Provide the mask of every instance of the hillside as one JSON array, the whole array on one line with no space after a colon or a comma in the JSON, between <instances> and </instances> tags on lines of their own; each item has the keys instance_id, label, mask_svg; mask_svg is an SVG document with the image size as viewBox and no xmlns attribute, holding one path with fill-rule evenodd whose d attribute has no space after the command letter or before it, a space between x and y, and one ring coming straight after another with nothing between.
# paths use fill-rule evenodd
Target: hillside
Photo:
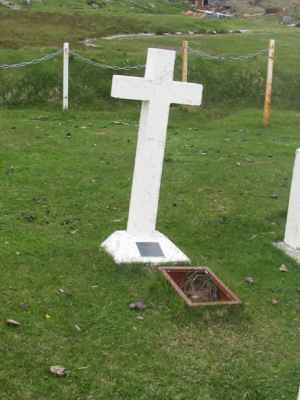
<instances>
[{"instance_id":1,"label":"hillside","mask_svg":"<svg viewBox=\"0 0 300 400\"><path fill-rule=\"evenodd\" d=\"M179 13L187 7L184 1L180 0L122 0L50 0L52 1L46 0L10 0L11 5L16 5L23 10L30 9L38 11L48 11L52 12L63 11L68 11L76 13L90 13L88 12L99 13L128 14L136 13L159 14L170 14ZM8 3L8 0L4 0L5 3Z\"/></svg>"},{"instance_id":2,"label":"hillside","mask_svg":"<svg viewBox=\"0 0 300 400\"><path fill-rule=\"evenodd\" d=\"M185 10L193 7L194 0L101 0L18 0L0 0L0 12L1 10L1 3L6 7L10 5L24 10L31 9L38 11L55 12L59 11L75 13L105 13L118 15L123 14L137 14L141 13L150 14L178 14ZM300 8L300 0L285 0L284 3L279 0L208 0L211 6L223 4L230 6L235 13L240 15L244 13L248 13L252 14L259 13L264 13L266 9L275 7L286 8L288 13L299 13L298 8Z\"/></svg>"}]
</instances>

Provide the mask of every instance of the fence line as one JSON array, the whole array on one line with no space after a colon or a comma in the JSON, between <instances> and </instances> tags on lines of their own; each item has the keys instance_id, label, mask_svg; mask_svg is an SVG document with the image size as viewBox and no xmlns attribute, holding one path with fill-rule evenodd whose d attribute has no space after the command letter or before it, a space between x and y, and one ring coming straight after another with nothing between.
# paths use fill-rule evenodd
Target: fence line
<instances>
[{"instance_id":1,"label":"fence line","mask_svg":"<svg viewBox=\"0 0 300 400\"><path fill-rule=\"evenodd\" d=\"M194 49L190 47L189 48L189 53L203 59L215 61L243 61L251 59L254 59L259 56L266 55L267 55L268 51L267 49L263 49L258 51L257 52L244 55L227 55L223 54L221 55L214 55L207 53L202 50Z\"/></svg>"},{"instance_id":2,"label":"fence line","mask_svg":"<svg viewBox=\"0 0 300 400\"><path fill-rule=\"evenodd\" d=\"M61 48L53 53L48 54L39 58L30 60L28 61L24 61L20 63L12 64L0 64L0 70L13 69L18 69L23 68L28 66L33 65L39 64L53 59L55 58L63 52L63 51Z\"/></svg>"},{"instance_id":3,"label":"fence line","mask_svg":"<svg viewBox=\"0 0 300 400\"><path fill-rule=\"evenodd\" d=\"M110 65L97 62L90 59L79 54L78 52L74 51L70 51L70 52L74 57L74 58L87 64L90 65L100 68L104 69L117 70L126 70L141 69L145 67L145 64L141 64L133 65L122 66Z\"/></svg>"},{"instance_id":4,"label":"fence line","mask_svg":"<svg viewBox=\"0 0 300 400\"><path fill-rule=\"evenodd\" d=\"M84 56L74 50L69 50L69 44L65 42L63 49L59 49L54 52L35 59L13 64L0 64L0 70L19 69L49 61L54 59L63 53L64 54L63 61L63 110L68 110L69 90L69 56L72 55L74 59L84 63L98 68L111 70L112 71L125 71L136 70L145 68L145 64L127 65L120 66L107 64L98 62ZM195 49L190 47L187 41L184 41L181 49L174 49L178 55L179 51L182 56L182 79L187 81L188 71L188 55L190 54L198 58L205 60L222 62L229 61L229 62L244 61L257 58L259 56L267 55L269 49L262 49L250 54L242 55L225 54L219 55L210 54L200 49ZM270 104L271 92L271 87L269 83L268 99ZM273 56L271 57L273 62L274 62ZM269 61L270 59L270 53L269 55Z\"/></svg>"},{"instance_id":5,"label":"fence line","mask_svg":"<svg viewBox=\"0 0 300 400\"><path fill-rule=\"evenodd\" d=\"M207 53L200 49L194 49L190 47L188 49L189 53L200 58L209 60L220 61L240 61L247 60L258 57L258 56L267 55L268 49L260 50L254 53L249 54L240 56L236 55L215 55ZM117 70L128 70L141 69L145 67L145 64L127 65L123 66L111 65L97 62L82 55L76 51L70 49L70 54L76 59L87 64L100 68L104 69ZM39 64L54 59L58 56L63 53L63 49L59 49L54 52L43 56L39 58L34 59L13 64L0 64L0 70L7 69L17 69L27 67L27 66ZM181 51L181 49L177 49L177 52Z\"/></svg>"}]
</instances>

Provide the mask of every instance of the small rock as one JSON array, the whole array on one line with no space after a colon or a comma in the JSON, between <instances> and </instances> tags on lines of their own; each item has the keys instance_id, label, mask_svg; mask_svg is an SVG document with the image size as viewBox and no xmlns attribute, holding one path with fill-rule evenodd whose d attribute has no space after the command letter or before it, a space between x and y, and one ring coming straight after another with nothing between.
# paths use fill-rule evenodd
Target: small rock
<instances>
[{"instance_id":1,"label":"small rock","mask_svg":"<svg viewBox=\"0 0 300 400\"><path fill-rule=\"evenodd\" d=\"M272 300L272 304L275 305L276 305L280 302L276 299L274 297Z\"/></svg>"},{"instance_id":2,"label":"small rock","mask_svg":"<svg viewBox=\"0 0 300 400\"><path fill-rule=\"evenodd\" d=\"M253 285L255 281L254 282L254 278L249 276L250 277L247 277L245 278L245 282L249 284L249 285Z\"/></svg>"},{"instance_id":3,"label":"small rock","mask_svg":"<svg viewBox=\"0 0 300 400\"><path fill-rule=\"evenodd\" d=\"M143 311L146 307L145 303L142 301L137 301L139 302L131 303L129 304L129 308L133 310Z\"/></svg>"},{"instance_id":4,"label":"small rock","mask_svg":"<svg viewBox=\"0 0 300 400\"><path fill-rule=\"evenodd\" d=\"M144 317L141 315L139 315L135 318L138 320L144 320Z\"/></svg>"},{"instance_id":5,"label":"small rock","mask_svg":"<svg viewBox=\"0 0 300 400\"><path fill-rule=\"evenodd\" d=\"M22 303L19 305L22 310L28 310L29 309L29 305L25 303Z\"/></svg>"},{"instance_id":6,"label":"small rock","mask_svg":"<svg viewBox=\"0 0 300 400\"><path fill-rule=\"evenodd\" d=\"M284 264L282 264L279 269L281 272L288 272L288 267Z\"/></svg>"},{"instance_id":7,"label":"small rock","mask_svg":"<svg viewBox=\"0 0 300 400\"><path fill-rule=\"evenodd\" d=\"M6 322L6 324L10 326L14 326L16 327L21 326L21 322L20 324L18 321L11 319L7 319Z\"/></svg>"},{"instance_id":8,"label":"small rock","mask_svg":"<svg viewBox=\"0 0 300 400\"><path fill-rule=\"evenodd\" d=\"M67 375L67 371L66 368L65 368L61 366L51 366L50 368L50 372L55 375L59 377L63 377Z\"/></svg>"}]
</instances>

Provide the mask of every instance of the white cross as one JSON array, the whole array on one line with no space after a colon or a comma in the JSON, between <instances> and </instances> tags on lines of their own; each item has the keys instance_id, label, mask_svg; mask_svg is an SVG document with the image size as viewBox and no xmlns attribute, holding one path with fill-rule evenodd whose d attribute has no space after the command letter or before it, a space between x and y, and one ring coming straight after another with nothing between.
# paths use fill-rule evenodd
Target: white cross
<instances>
[{"instance_id":1,"label":"white cross","mask_svg":"<svg viewBox=\"0 0 300 400\"><path fill-rule=\"evenodd\" d=\"M290 190L289 203L286 224L284 238L283 242L278 242L274 243L275 246L300 263L300 147L296 152Z\"/></svg>"},{"instance_id":2,"label":"white cross","mask_svg":"<svg viewBox=\"0 0 300 400\"><path fill-rule=\"evenodd\" d=\"M176 51L149 48L148 51L145 78L113 75L112 90L112 97L130 100L138 100L142 101L139 130L131 196L127 229L127 233L138 239L141 237L151 237L155 232L158 208L160 186L163 166L169 111L171 103L190 105L201 105L203 86L198 84L173 81ZM104 246L111 254L117 250L108 249L104 241Z\"/></svg>"},{"instance_id":3,"label":"white cross","mask_svg":"<svg viewBox=\"0 0 300 400\"><path fill-rule=\"evenodd\" d=\"M200 105L202 96L202 86L198 84L177 82L173 81L176 52L157 49L149 49L146 67L145 78L122 76L114 76L112 86L112 97L143 101L141 113L134 173L127 230L134 234L155 231L158 207L160 185L162 172L169 112L171 103L191 105Z\"/></svg>"},{"instance_id":4,"label":"white cross","mask_svg":"<svg viewBox=\"0 0 300 400\"><path fill-rule=\"evenodd\" d=\"M292 248L295 249L300 249L300 206L299 202L300 194L300 149L297 149L296 154L294 165L293 175L291 185L288 212L286 225L284 242Z\"/></svg>"}]
</instances>

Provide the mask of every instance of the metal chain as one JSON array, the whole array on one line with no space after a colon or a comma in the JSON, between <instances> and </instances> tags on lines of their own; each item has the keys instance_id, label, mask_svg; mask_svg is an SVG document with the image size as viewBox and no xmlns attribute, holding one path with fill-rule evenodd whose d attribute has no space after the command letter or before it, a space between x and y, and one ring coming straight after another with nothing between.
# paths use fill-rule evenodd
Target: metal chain
<instances>
[{"instance_id":1,"label":"metal chain","mask_svg":"<svg viewBox=\"0 0 300 400\"><path fill-rule=\"evenodd\" d=\"M77 59L80 61L84 62L87 64L100 68L104 69L117 70L126 70L141 69L145 67L145 65L139 64L135 65L121 66L116 66L99 63L90 59L87 58L81 55L75 51L70 51L70 55L71 54Z\"/></svg>"},{"instance_id":2,"label":"metal chain","mask_svg":"<svg viewBox=\"0 0 300 400\"><path fill-rule=\"evenodd\" d=\"M254 58L258 56L267 54L268 50L264 49L251 54L243 55L245 56L229 55L212 55L200 50L189 48L189 52L193 55L197 56L203 59L211 60L216 61L239 61L248 60ZM139 69L146 68L144 64L131 65L123 66L117 66L100 63L87 58L81 55L75 51L69 51L73 56L80 61L84 62L87 64L100 68L114 70L128 70ZM40 58L30 60L15 64L0 64L0 70L13 69L18 69L37 64L51 60L55 58L64 51L60 49L55 52L44 56Z\"/></svg>"},{"instance_id":3,"label":"metal chain","mask_svg":"<svg viewBox=\"0 0 300 400\"><path fill-rule=\"evenodd\" d=\"M30 65L40 64L40 63L48 61L53 59L63 52L63 51L64 50L60 49L53 53L51 53L40 58L34 59L29 61L25 61L17 64L0 64L0 70L13 69L18 69L26 67Z\"/></svg>"},{"instance_id":4,"label":"metal chain","mask_svg":"<svg viewBox=\"0 0 300 400\"><path fill-rule=\"evenodd\" d=\"M217 61L242 61L252 59L257 57L261 55L266 55L268 51L267 49L260 50L254 53L239 56L237 55L212 55L205 52L201 50L197 50L195 49L189 48L189 52L193 55L197 56L203 59Z\"/></svg>"}]
</instances>

